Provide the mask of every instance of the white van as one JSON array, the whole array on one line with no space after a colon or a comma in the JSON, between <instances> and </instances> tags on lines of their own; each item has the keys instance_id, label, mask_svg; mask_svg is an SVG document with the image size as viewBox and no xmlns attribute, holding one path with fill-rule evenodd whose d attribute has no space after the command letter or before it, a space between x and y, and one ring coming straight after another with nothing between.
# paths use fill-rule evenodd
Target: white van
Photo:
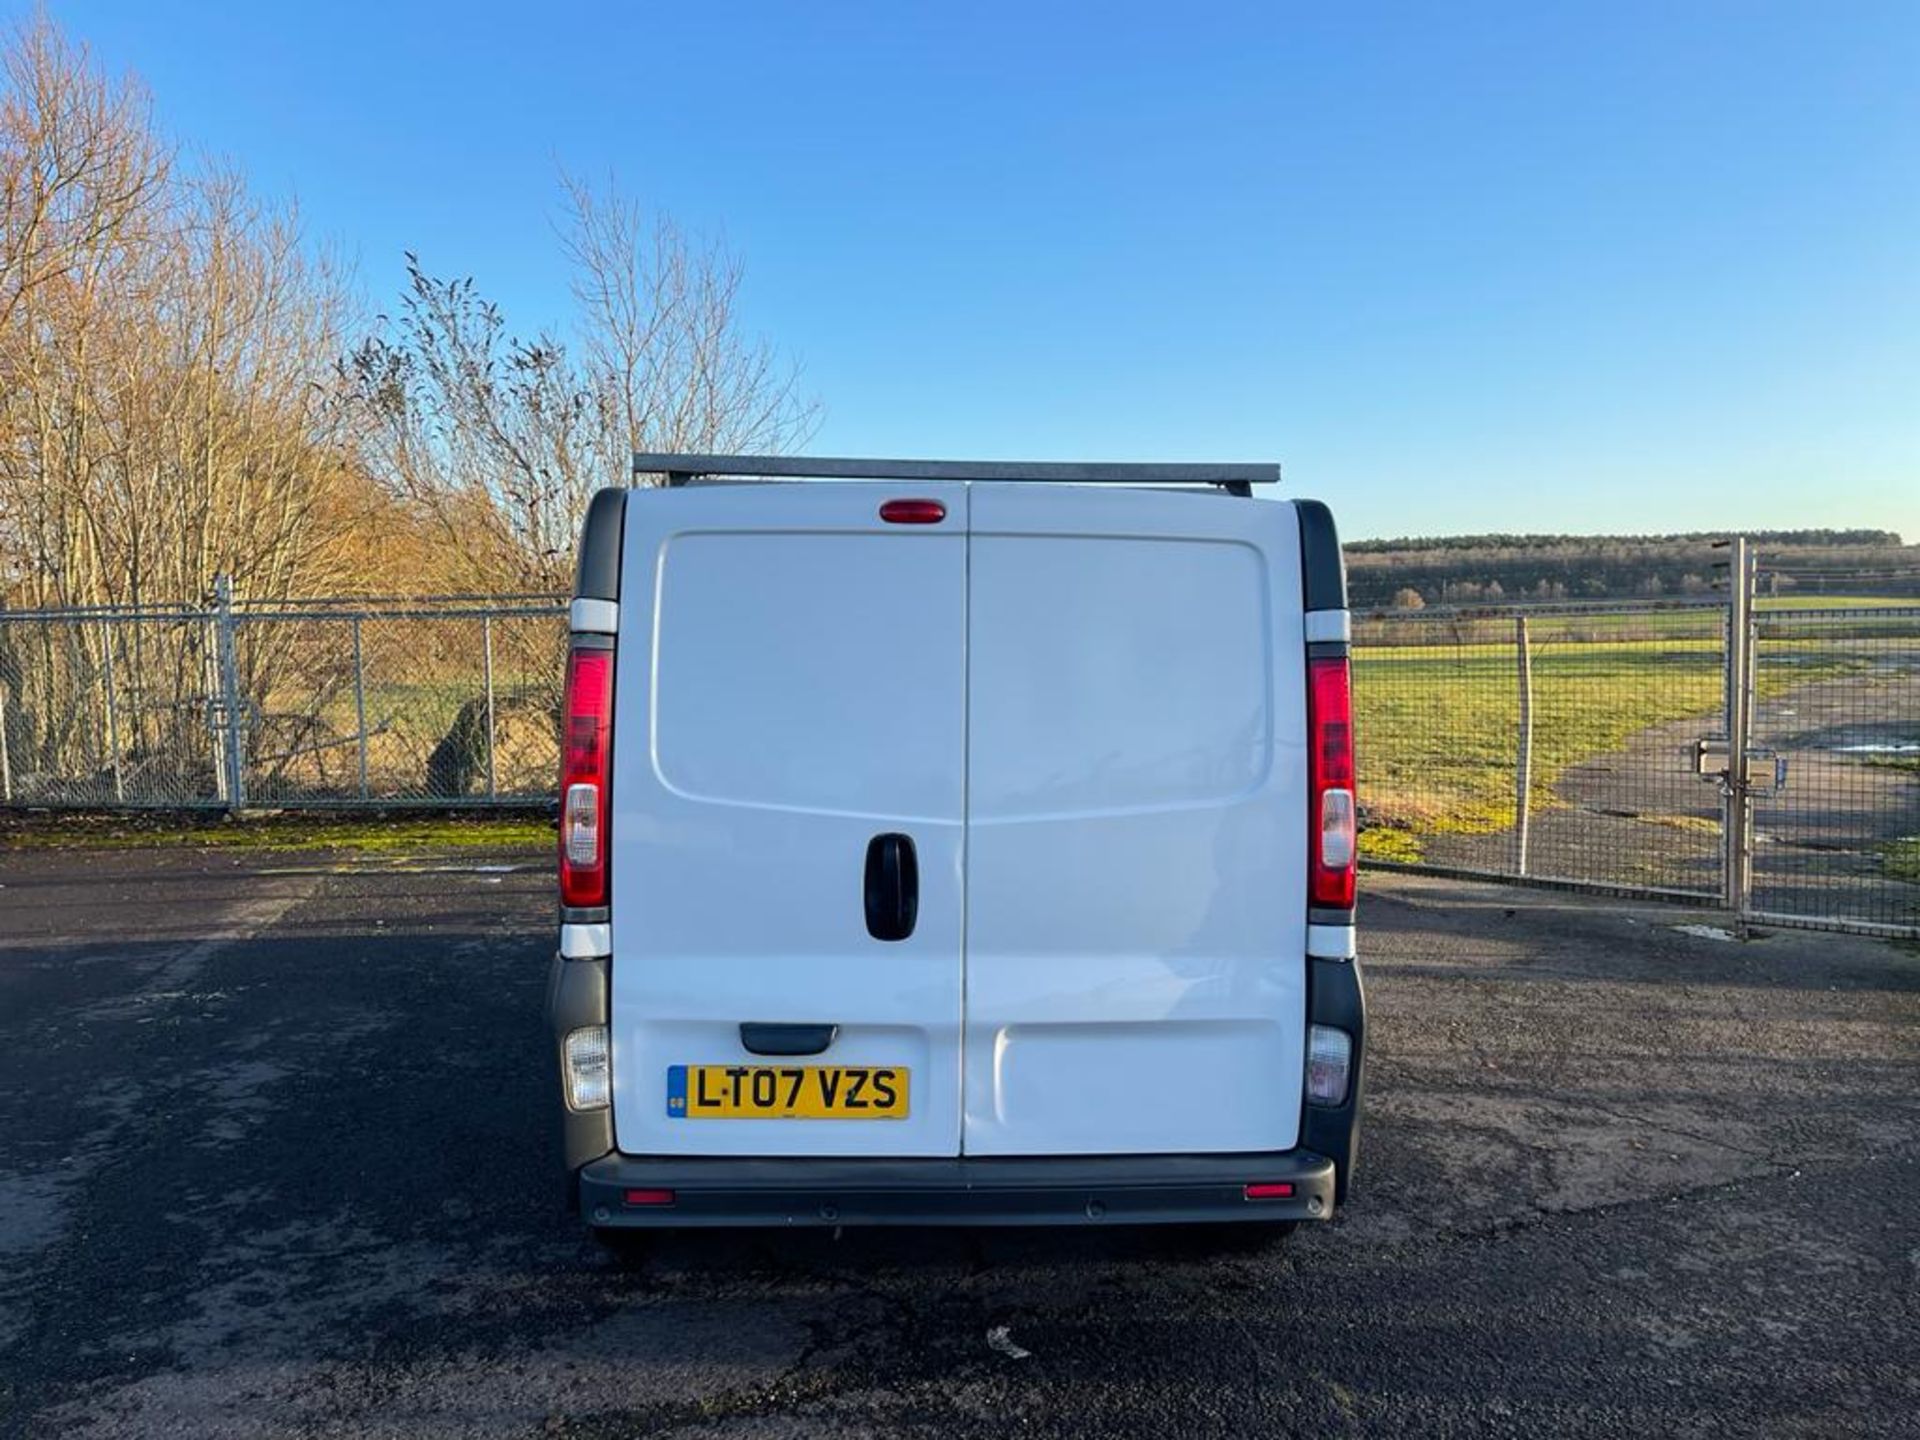
<instances>
[{"instance_id":1,"label":"white van","mask_svg":"<svg viewBox=\"0 0 1920 1440\"><path fill-rule=\"evenodd\" d=\"M635 473L665 475L665 486L600 491L583 524L564 717L560 940L548 998L562 1078L569 1194L595 1229L721 1225L1018 1224L1326 1220L1346 1194L1356 1154L1364 1016L1354 937L1355 828L1344 571L1332 519L1321 503L1253 497L1278 466L1015 464L640 454Z\"/></svg>"}]
</instances>

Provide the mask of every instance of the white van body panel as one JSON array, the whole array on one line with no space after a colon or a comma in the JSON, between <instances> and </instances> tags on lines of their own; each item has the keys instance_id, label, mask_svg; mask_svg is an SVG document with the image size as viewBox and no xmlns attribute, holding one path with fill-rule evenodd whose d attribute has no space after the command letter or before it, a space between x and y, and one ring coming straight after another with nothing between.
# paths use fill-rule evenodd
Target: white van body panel
<instances>
[{"instance_id":1,"label":"white van body panel","mask_svg":"<svg viewBox=\"0 0 1920 1440\"><path fill-rule=\"evenodd\" d=\"M1286 1150L1297 1143L1304 1075L1306 874L1305 703L1298 530L1293 507L1220 495L977 483L972 490L969 629L969 735L964 1152L983 1156Z\"/></svg>"},{"instance_id":2,"label":"white van body panel","mask_svg":"<svg viewBox=\"0 0 1920 1440\"><path fill-rule=\"evenodd\" d=\"M959 1150L965 718L965 485L709 486L631 494L624 526L611 815L612 1025L615 1132L622 1153L683 1155L950 1156ZM841 1027L824 1063L910 1067L909 1116L885 1120L690 1120L667 1115L668 1066L751 1063L738 1032L742 1022L825 1023ZM879 943L866 930L862 874L870 838L893 831L913 836L921 875L917 924L907 940ZM940 498L949 509L941 525L884 525L877 507L893 496Z\"/></svg>"},{"instance_id":3,"label":"white van body panel","mask_svg":"<svg viewBox=\"0 0 1920 1440\"><path fill-rule=\"evenodd\" d=\"M1305 1067L1307 807L1300 534L1294 506L1212 492L914 482L694 486L629 494L622 545L610 822L612 1075L616 1148L628 1155L894 1157L1280 1152L1298 1144ZM899 1120L688 1120L667 1114L669 1066L753 1063L738 1034L742 1022L838 1025L831 1049L803 1063L908 1066L911 1113ZM873 836L907 833L919 857L918 921L907 940L878 941L866 930L862 867ZM878 507L891 498L938 498L948 509L939 525L886 525Z\"/></svg>"}]
</instances>

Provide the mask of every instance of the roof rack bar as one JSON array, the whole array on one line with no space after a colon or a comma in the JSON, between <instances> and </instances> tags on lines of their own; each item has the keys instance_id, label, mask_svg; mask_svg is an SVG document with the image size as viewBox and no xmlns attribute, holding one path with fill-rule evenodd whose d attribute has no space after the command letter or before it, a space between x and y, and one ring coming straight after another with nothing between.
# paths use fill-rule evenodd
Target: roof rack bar
<instances>
[{"instance_id":1,"label":"roof rack bar","mask_svg":"<svg viewBox=\"0 0 1920 1440\"><path fill-rule=\"evenodd\" d=\"M954 481L1019 481L1049 483L1144 484L1218 484L1237 494L1250 494L1250 485L1279 483L1281 467L1275 463L1150 463L973 461L693 454L635 452L633 459L634 475L661 474L676 488L695 477L740 477Z\"/></svg>"}]
</instances>

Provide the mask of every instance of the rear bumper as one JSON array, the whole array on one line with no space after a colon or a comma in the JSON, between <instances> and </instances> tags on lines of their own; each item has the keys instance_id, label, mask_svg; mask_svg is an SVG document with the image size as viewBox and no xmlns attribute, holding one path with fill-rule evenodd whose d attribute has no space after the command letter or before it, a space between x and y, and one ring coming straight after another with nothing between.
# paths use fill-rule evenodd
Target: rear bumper
<instances>
[{"instance_id":1,"label":"rear bumper","mask_svg":"<svg viewBox=\"0 0 1920 1440\"><path fill-rule=\"evenodd\" d=\"M1315 1152L1299 1151L1227 1155L855 1160L656 1158L610 1154L582 1166L578 1176L580 1212L595 1226L645 1228L736 1226L931 1225L1060 1225L1323 1220L1334 1213L1336 1181L1334 1161ZM1245 1186L1291 1184L1291 1197L1248 1200ZM629 1190L672 1191L672 1204L627 1204Z\"/></svg>"}]
</instances>

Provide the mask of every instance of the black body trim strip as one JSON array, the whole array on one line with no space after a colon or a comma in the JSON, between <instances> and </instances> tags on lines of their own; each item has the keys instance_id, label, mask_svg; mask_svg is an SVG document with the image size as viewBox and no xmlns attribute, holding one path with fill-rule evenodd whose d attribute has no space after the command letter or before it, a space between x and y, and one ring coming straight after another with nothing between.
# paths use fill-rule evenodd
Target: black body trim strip
<instances>
[{"instance_id":1,"label":"black body trim strip","mask_svg":"<svg viewBox=\"0 0 1920 1440\"><path fill-rule=\"evenodd\" d=\"M1318 500L1300 499L1292 502L1297 513L1301 537L1304 610L1310 611L1343 609L1347 607L1346 572L1336 528L1328 507Z\"/></svg>"},{"instance_id":2,"label":"black body trim strip","mask_svg":"<svg viewBox=\"0 0 1920 1440\"><path fill-rule=\"evenodd\" d=\"M582 526L574 591L575 598L619 600L621 546L625 505L628 492L624 488L608 487L597 491L589 503Z\"/></svg>"}]
</instances>

